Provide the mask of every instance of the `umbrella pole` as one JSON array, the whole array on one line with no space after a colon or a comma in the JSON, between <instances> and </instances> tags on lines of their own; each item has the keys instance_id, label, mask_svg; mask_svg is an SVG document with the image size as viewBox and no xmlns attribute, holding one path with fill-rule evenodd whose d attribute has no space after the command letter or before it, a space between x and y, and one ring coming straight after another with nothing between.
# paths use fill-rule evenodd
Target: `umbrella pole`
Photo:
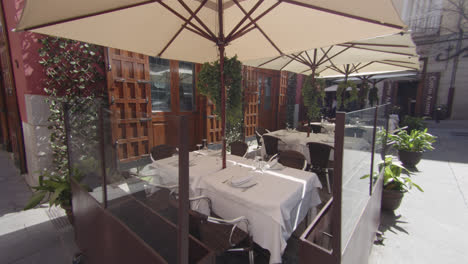
<instances>
[{"instance_id":1,"label":"umbrella pole","mask_svg":"<svg viewBox=\"0 0 468 264\"><path fill-rule=\"evenodd\" d=\"M225 89L224 80L224 44L218 44L219 51L220 55L220 62L219 66L220 70L220 75L221 97L221 117L222 129L221 133L222 143L222 169L226 168L226 139L225 139L226 121L225 113L226 101Z\"/></svg>"}]
</instances>

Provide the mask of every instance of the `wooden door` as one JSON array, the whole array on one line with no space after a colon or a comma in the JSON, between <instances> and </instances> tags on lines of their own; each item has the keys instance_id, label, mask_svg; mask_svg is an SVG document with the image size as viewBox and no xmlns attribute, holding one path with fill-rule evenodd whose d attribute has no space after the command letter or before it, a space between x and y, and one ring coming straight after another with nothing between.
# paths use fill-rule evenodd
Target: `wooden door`
<instances>
[{"instance_id":1,"label":"wooden door","mask_svg":"<svg viewBox=\"0 0 468 264\"><path fill-rule=\"evenodd\" d=\"M278 73L280 72L269 70L259 70L258 77L258 83L260 100L259 107L258 126L271 130L276 130L277 126L277 108L278 96L279 78Z\"/></svg>"},{"instance_id":2,"label":"wooden door","mask_svg":"<svg viewBox=\"0 0 468 264\"><path fill-rule=\"evenodd\" d=\"M117 49L108 48L106 52L108 73L107 74L109 105L112 113L111 119L112 135L112 139L115 146L118 161L123 163L138 160L148 156L152 145L151 104L151 96L149 72L149 61L147 56Z\"/></svg>"},{"instance_id":3,"label":"wooden door","mask_svg":"<svg viewBox=\"0 0 468 264\"><path fill-rule=\"evenodd\" d=\"M9 48L5 21L3 15L3 7L0 3L0 20L1 24L0 31L0 57L1 83L0 87L2 90L0 94L4 95L3 103L0 103L0 109L3 110L1 115L2 137L7 141L7 145L14 154L15 162L20 169L22 173L26 173L26 161L25 157L23 135L21 119L20 117L15 84L13 78Z\"/></svg>"},{"instance_id":4,"label":"wooden door","mask_svg":"<svg viewBox=\"0 0 468 264\"><path fill-rule=\"evenodd\" d=\"M9 134L8 127L7 110L6 99L5 90L1 81L0 84L0 144L4 150L6 150L11 151L11 147L9 144Z\"/></svg>"},{"instance_id":5,"label":"wooden door","mask_svg":"<svg viewBox=\"0 0 468 264\"><path fill-rule=\"evenodd\" d=\"M287 94L288 76L288 72L284 71L283 71L281 72L280 73L279 85L278 100L278 109L277 114L278 112L277 121L277 129L282 129L286 127L286 123L287 101Z\"/></svg>"},{"instance_id":6,"label":"wooden door","mask_svg":"<svg viewBox=\"0 0 468 264\"><path fill-rule=\"evenodd\" d=\"M259 106L258 102L259 97L258 78L258 73L256 69L252 67L245 66L243 70L244 88L244 137L250 137L255 135L255 130L258 125L258 114Z\"/></svg>"}]
</instances>

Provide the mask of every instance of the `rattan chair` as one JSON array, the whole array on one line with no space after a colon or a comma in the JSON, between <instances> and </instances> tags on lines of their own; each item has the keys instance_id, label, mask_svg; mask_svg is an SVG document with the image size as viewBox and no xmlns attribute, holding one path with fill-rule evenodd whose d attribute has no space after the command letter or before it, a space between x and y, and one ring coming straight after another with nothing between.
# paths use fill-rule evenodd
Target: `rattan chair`
<instances>
[{"instance_id":1,"label":"rattan chair","mask_svg":"<svg viewBox=\"0 0 468 264\"><path fill-rule=\"evenodd\" d=\"M246 154L248 149L248 145L244 142L240 141L236 141L229 144L231 150L231 154L234 155L244 157Z\"/></svg>"},{"instance_id":2,"label":"rattan chair","mask_svg":"<svg viewBox=\"0 0 468 264\"><path fill-rule=\"evenodd\" d=\"M309 127L305 126L301 124L296 128L297 131L302 132L309 132Z\"/></svg>"},{"instance_id":3,"label":"rattan chair","mask_svg":"<svg viewBox=\"0 0 468 264\"><path fill-rule=\"evenodd\" d=\"M311 162L310 166L311 170L316 173L320 176L324 176L326 178L328 193L331 193L331 189L329 175L329 160L330 152L334 149L332 146L325 144L313 142L309 142L307 145L309 149L310 158Z\"/></svg>"},{"instance_id":4,"label":"rattan chair","mask_svg":"<svg viewBox=\"0 0 468 264\"><path fill-rule=\"evenodd\" d=\"M257 140L258 147L261 147L262 146L262 142L261 140L262 136L266 133L269 133L270 131L264 128L260 127L258 127L255 131L256 140Z\"/></svg>"},{"instance_id":5,"label":"rattan chair","mask_svg":"<svg viewBox=\"0 0 468 264\"><path fill-rule=\"evenodd\" d=\"M273 157L279 152L278 149L278 142L281 140L277 138L272 136L267 135L263 135L262 138L266 154L266 160L270 160Z\"/></svg>"},{"instance_id":6,"label":"rattan chair","mask_svg":"<svg viewBox=\"0 0 468 264\"><path fill-rule=\"evenodd\" d=\"M320 125L316 124L310 124L311 129L313 133L322 133L320 132L324 131L324 127Z\"/></svg>"},{"instance_id":7,"label":"rattan chair","mask_svg":"<svg viewBox=\"0 0 468 264\"><path fill-rule=\"evenodd\" d=\"M163 144L163 145L154 146L151 150L151 155L150 155L153 162L158 160L168 158L172 156L177 153L178 153L178 149L175 147L168 145Z\"/></svg>"},{"instance_id":8,"label":"rattan chair","mask_svg":"<svg viewBox=\"0 0 468 264\"><path fill-rule=\"evenodd\" d=\"M287 151L282 151L277 154L278 162L287 167L293 168L301 170L306 170L307 166L307 161L303 154L296 151L289 150Z\"/></svg>"}]
</instances>

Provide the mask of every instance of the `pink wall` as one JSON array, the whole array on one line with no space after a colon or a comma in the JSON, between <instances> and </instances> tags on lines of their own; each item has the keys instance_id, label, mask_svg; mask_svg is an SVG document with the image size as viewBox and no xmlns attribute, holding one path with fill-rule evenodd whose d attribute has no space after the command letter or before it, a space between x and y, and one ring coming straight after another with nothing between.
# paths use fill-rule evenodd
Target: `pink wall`
<instances>
[{"instance_id":1,"label":"pink wall","mask_svg":"<svg viewBox=\"0 0 468 264\"><path fill-rule=\"evenodd\" d=\"M17 96L20 113L21 118L23 122L27 122L26 108L25 103L25 94L34 94L45 95L42 84L44 76L41 65L37 62L39 61L38 50L41 44L36 41L42 35L26 32L20 33L12 32L16 25L21 15L23 4L23 0L2 0L9 40L13 74L16 87Z\"/></svg>"}]
</instances>

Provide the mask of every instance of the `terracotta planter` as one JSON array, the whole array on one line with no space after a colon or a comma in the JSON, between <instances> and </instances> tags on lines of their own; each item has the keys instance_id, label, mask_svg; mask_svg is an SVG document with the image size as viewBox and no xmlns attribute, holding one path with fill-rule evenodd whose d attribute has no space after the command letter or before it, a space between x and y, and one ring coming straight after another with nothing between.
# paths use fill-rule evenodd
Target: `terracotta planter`
<instances>
[{"instance_id":1,"label":"terracotta planter","mask_svg":"<svg viewBox=\"0 0 468 264\"><path fill-rule=\"evenodd\" d=\"M404 196L404 192L397 191L393 190L388 190L384 189L382 194L382 198L381 205L382 210L393 211L397 209L400 205L403 197Z\"/></svg>"},{"instance_id":2,"label":"terracotta planter","mask_svg":"<svg viewBox=\"0 0 468 264\"><path fill-rule=\"evenodd\" d=\"M400 150L399 149L398 154L399 160L402 162L405 167L415 167L420 161L422 157L422 152L411 152Z\"/></svg>"}]
</instances>

